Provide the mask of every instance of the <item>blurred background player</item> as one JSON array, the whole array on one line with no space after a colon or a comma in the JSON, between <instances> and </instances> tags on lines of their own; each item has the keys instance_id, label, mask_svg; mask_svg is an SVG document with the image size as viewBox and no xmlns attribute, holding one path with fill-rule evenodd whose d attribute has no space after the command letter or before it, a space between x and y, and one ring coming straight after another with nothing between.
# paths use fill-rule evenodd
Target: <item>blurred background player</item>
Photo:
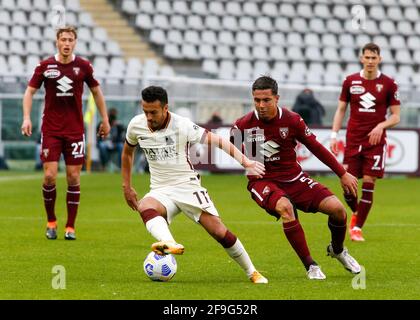
<instances>
[{"instance_id":1,"label":"blurred background player","mask_svg":"<svg viewBox=\"0 0 420 320\"><path fill-rule=\"evenodd\" d=\"M48 220L46 234L47 239L57 239L57 220L55 212L56 188L56 181L60 156L63 152L66 165L66 174L68 187L66 199L67 207L67 220L65 234L65 240L75 240L75 222L80 199L80 174L84 160L85 148L84 127L82 109L82 98L84 81L86 82L92 92L97 106L103 120L99 129L99 134L102 138L108 135L110 128L104 98L98 82L93 76L93 68L89 62L73 54L77 39L76 30L72 27L65 27L57 30L56 37L56 45L58 53L39 63L26 89L23 100L23 120L21 128L22 134L30 137L32 133L32 124L30 116L32 107L33 96L43 83L45 88L45 106L42 121L41 151L40 156L43 164L44 176L42 190Z\"/></svg>"},{"instance_id":2,"label":"blurred background player","mask_svg":"<svg viewBox=\"0 0 420 320\"><path fill-rule=\"evenodd\" d=\"M363 65L363 70L347 76L343 83L338 105L333 122L330 146L332 152L338 156L337 134L342 125L348 103L350 103L350 115L347 126L346 137L346 143L343 162L345 168L352 174L358 178L362 178L362 196L358 203L358 196L346 192L343 197L353 212L349 230L352 241L363 241L362 228L367 218L373 202L373 195L376 179L383 177L385 165L386 149L386 129L394 126L400 122L400 103L397 83L391 78L380 72L378 68L381 61L380 49L375 43L368 43L362 49L360 60ZM386 117L389 110L390 116Z\"/></svg>"},{"instance_id":3,"label":"blurred background player","mask_svg":"<svg viewBox=\"0 0 420 320\"><path fill-rule=\"evenodd\" d=\"M325 109L321 103L316 99L311 89L305 88L296 98L295 102L293 106L292 110L300 115L307 125L315 125L322 126L322 118L325 114Z\"/></svg>"},{"instance_id":4,"label":"blurred background player","mask_svg":"<svg viewBox=\"0 0 420 320\"><path fill-rule=\"evenodd\" d=\"M305 212L321 212L328 215L328 226L331 232L331 242L327 248L327 254L336 259L349 271L356 274L362 270L360 266L343 245L345 239L347 222L345 207L336 196L326 187L312 179L307 173L303 172L301 167L296 158L295 149L298 141L305 145L313 154L339 176L342 187L347 193L357 194L357 179L346 171L328 150L320 144L299 115L284 108L278 107L279 96L277 82L270 77L264 76L259 78L254 82L252 87L255 109L236 121L232 133L231 139L244 144L247 156L251 150L257 154L263 153L266 173L262 179L256 179L252 175L248 175L248 189L254 201L270 214L283 221L283 229L286 237L306 268L308 279L324 280L326 276L311 256L305 237L304 231L297 217L296 208Z\"/></svg>"},{"instance_id":5,"label":"blurred background player","mask_svg":"<svg viewBox=\"0 0 420 320\"><path fill-rule=\"evenodd\" d=\"M149 86L142 91L142 106L144 113L133 118L129 123L122 158L122 171L124 195L128 205L134 210L138 211L147 229L158 241L152 245L152 250L160 254L183 254L184 246L175 242L168 225L181 210L192 220L202 225L205 230L224 247L229 256L238 263L253 283L268 283L267 279L256 270L248 254L239 239L227 229L221 220L217 211L206 189L202 187L200 177L191 164L188 153L189 145L197 143L206 143L215 145L222 149L236 159L246 169L259 176L264 173L264 166L247 158L228 141L196 125L188 119L168 111L168 99L166 90L161 87ZM139 202L131 181L131 172L133 164L133 154L138 143L145 153L150 167L151 190Z\"/></svg>"},{"instance_id":6,"label":"blurred background player","mask_svg":"<svg viewBox=\"0 0 420 320\"><path fill-rule=\"evenodd\" d=\"M107 169L108 165L112 159L112 156L115 155L116 159L116 164L118 168L121 168L121 157L125 139L125 129L123 125L118 121L118 114L117 109L111 108L108 115L110 126L110 132L108 136L104 138L98 137L97 142L97 147L98 147L101 166L101 170L103 171ZM100 123L97 129L99 130Z\"/></svg>"}]
</instances>

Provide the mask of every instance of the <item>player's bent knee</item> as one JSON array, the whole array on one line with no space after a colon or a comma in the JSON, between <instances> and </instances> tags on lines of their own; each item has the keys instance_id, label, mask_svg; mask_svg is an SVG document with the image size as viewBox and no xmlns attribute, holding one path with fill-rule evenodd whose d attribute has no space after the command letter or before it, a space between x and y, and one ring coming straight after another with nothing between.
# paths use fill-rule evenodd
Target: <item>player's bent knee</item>
<instances>
[{"instance_id":1,"label":"player's bent knee","mask_svg":"<svg viewBox=\"0 0 420 320\"><path fill-rule=\"evenodd\" d=\"M293 205L290 201L290 200L284 197L283 197L277 201L276 208L276 212L278 212L284 221L291 221L295 220L294 209Z\"/></svg>"}]
</instances>

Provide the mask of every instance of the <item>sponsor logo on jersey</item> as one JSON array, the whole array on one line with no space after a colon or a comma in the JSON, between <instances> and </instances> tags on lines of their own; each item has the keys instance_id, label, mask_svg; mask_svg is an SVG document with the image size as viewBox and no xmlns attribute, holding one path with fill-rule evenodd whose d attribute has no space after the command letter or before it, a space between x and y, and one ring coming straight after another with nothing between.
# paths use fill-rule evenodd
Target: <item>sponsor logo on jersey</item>
<instances>
[{"instance_id":1,"label":"sponsor logo on jersey","mask_svg":"<svg viewBox=\"0 0 420 320\"><path fill-rule=\"evenodd\" d=\"M280 145L275 142L271 140L262 144L262 150L259 150L260 153L270 159L267 161L273 161L278 160L281 158L279 157L274 157L272 156L280 152Z\"/></svg>"},{"instance_id":2,"label":"sponsor logo on jersey","mask_svg":"<svg viewBox=\"0 0 420 320\"><path fill-rule=\"evenodd\" d=\"M350 83L353 84L362 84L362 81L360 80L354 80Z\"/></svg>"},{"instance_id":3,"label":"sponsor logo on jersey","mask_svg":"<svg viewBox=\"0 0 420 320\"><path fill-rule=\"evenodd\" d=\"M73 93L66 92L72 89L74 88L70 85L74 82L71 79L66 76L63 76L62 78L57 81L58 85L57 87L61 92L57 93L57 96L61 97L62 96L73 96Z\"/></svg>"},{"instance_id":4,"label":"sponsor logo on jersey","mask_svg":"<svg viewBox=\"0 0 420 320\"><path fill-rule=\"evenodd\" d=\"M286 139L288 135L289 131L289 128L287 127L280 127L279 130L281 138Z\"/></svg>"},{"instance_id":5,"label":"sponsor logo on jersey","mask_svg":"<svg viewBox=\"0 0 420 320\"><path fill-rule=\"evenodd\" d=\"M383 84L376 84L376 90L378 93L382 91L383 88Z\"/></svg>"},{"instance_id":6,"label":"sponsor logo on jersey","mask_svg":"<svg viewBox=\"0 0 420 320\"><path fill-rule=\"evenodd\" d=\"M363 94L365 92L365 88L363 86L355 85L350 87L350 93L353 94Z\"/></svg>"},{"instance_id":7,"label":"sponsor logo on jersey","mask_svg":"<svg viewBox=\"0 0 420 320\"><path fill-rule=\"evenodd\" d=\"M245 132L250 133L261 129L257 126L258 127L254 127L247 129L245 129Z\"/></svg>"},{"instance_id":8,"label":"sponsor logo on jersey","mask_svg":"<svg viewBox=\"0 0 420 320\"><path fill-rule=\"evenodd\" d=\"M56 69L49 69L51 70L47 70L43 73L44 77L52 79L57 78L61 75L60 71Z\"/></svg>"},{"instance_id":9,"label":"sponsor logo on jersey","mask_svg":"<svg viewBox=\"0 0 420 320\"><path fill-rule=\"evenodd\" d=\"M79 67L75 67L74 66L73 71L76 76L79 75L80 69Z\"/></svg>"},{"instance_id":10,"label":"sponsor logo on jersey","mask_svg":"<svg viewBox=\"0 0 420 320\"><path fill-rule=\"evenodd\" d=\"M363 95L359 98L361 98L360 104L364 107L363 108L359 108L359 111L362 112L375 112L377 111L373 108L371 107L375 106L375 103L376 97L371 94L372 93L367 92L367 93Z\"/></svg>"},{"instance_id":11,"label":"sponsor logo on jersey","mask_svg":"<svg viewBox=\"0 0 420 320\"><path fill-rule=\"evenodd\" d=\"M52 65L47 65L47 69L54 68L58 68L58 65L54 64Z\"/></svg>"},{"instance_id":12,"label":"sponsor logo on jersey","mask_svg":"<svg viewBox=\"0 0 420 320\"><path fill-rule=\"evenodd\" d=\"M167 147L161 148L143 148L143 150L146 156L149 161L163 161L175 158L178 154L175 149L177 149L175 145L172 145Z\"/></svg>"},{"instance_id":13,"label":"sponsor logo on jersey","mask_svg":"<svg viewBox=\"0 0 420 320\"><path fill-rule=\"evenodd\" d=\"M260 142L264 142L265 140L265 136L262 134L247 134L246 137L246 141L249 143Z\"/></svg>"}]
</instances>

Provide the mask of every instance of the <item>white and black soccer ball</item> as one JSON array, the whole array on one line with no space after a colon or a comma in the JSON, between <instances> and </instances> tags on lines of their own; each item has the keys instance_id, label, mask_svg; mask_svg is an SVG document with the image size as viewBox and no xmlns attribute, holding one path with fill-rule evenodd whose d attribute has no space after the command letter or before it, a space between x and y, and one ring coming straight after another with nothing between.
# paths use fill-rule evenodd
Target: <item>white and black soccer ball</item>
<instances>
[{"instance_id":1,"label":"white and black soccer ball","mask_svg":"<svg viewBox=\"0 0 420 320\"><path fill-rule=\"evenodd\" d=\"M168 281L173 278L177 271L177 264L176 260L174 256L170 254L166 255L159 255L154 252L150 252L147 256L144 261L143 266L144 271L149 278L153 281Z\"/></svg>"}]
</instances>

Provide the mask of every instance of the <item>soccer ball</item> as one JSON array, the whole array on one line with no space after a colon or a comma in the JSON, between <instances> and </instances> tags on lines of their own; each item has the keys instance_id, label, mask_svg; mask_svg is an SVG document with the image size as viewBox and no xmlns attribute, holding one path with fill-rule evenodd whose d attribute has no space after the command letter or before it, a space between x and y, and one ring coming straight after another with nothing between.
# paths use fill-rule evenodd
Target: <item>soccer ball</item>
<instances>
[{"instance_id":1,"label":"soccer ball","mask_svg":"<svg viewBox=\"0 0 420 320\"><path fill-rule=\"evenodd\" d=\"M177 264L176 260L174 256L170 254L166 255L159 255L154 252L150 252L147 256L144 261L143 266L144 271L149 278L153 281L168 281L172 279L175 274L177 270Z\"/></svg>"}]
</instances>

